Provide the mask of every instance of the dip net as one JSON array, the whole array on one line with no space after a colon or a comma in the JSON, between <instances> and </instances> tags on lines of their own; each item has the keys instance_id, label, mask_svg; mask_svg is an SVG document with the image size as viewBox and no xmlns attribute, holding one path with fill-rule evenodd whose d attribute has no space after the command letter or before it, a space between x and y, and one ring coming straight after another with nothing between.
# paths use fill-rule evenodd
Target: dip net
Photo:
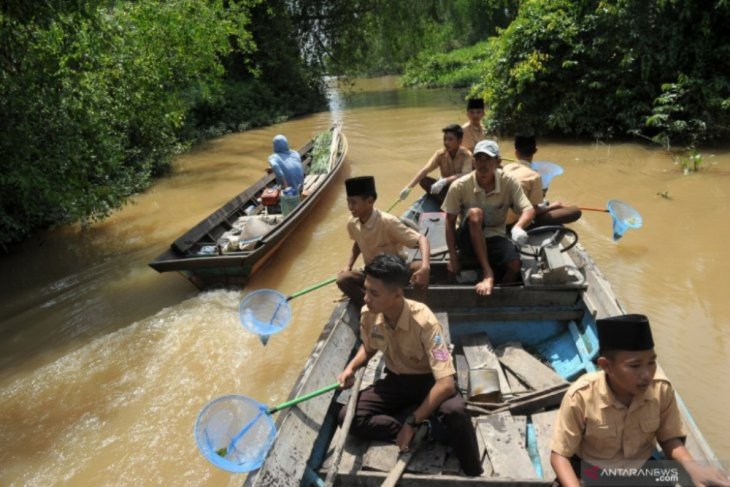
<instances>
[{"instance_id":1,"label":"dip net","mask_svg":"<svg viewBox=\"0 0 730 487\"><path fill-rule=\"evenodd\" d=\"M561 166L554 163L543 161L532 162L532 168L541 175L542 183L543 190L547 190L553 178L563 174L564 170Z\"/></svg>"},{"instance_id":2,"label":"dip net","mask_svg":"<svg viewBox=\"0 0 730 487\"><path fill-rule=\"evenodd\" d=\"M198 447L205 458L217 467L230 472L243 473L260 468L276 436L276 429L272 418L267 412L267 406L242 395L228 395L216 399L207 404L198 416L195 426L195 436Z\"/></svg>"},{"instance_id":3,"label":"dip net","mask_svg":"<svg viewBox=\"0 0 730 487\"><path fill-rule=\"evenodd\" d=\"M642 217L636 209L622 201L616 200L610 200L607 204L607 208L613 220L613 238L615 241L620 239L629 228L640 228L643 223Z\"/></svg>"},{"instance_id":4,"label":"dip net","mask_svg":"<svg viewBox=\"0 0 730 487\"><path fill-rule=\"evenodd\" d=\"M269 336L282 330L291 322L292 316L292 312L286 296L274 290L266 289L261 289L248 294L242 301L239 307L239 318L242 325L248 330L258 335L265 344Z\"/></svg>"}]
</instances>

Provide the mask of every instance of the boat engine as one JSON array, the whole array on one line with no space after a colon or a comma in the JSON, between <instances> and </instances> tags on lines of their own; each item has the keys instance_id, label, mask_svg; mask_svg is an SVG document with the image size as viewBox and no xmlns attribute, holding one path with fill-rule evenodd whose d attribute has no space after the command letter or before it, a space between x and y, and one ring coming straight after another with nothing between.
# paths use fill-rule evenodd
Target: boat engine
<instances>
[{"instance_id":1,"label":"boat engine","mask_svg":"<svg viewBox=\"0 0 730 487\"><path fill-rule=\"evenodd\" d=\"M523 280L526 286L565 285L580 286L584 284L585 277L572 260L565 252L578 243L578 235L574 230L560 226L544 226L531 229L527 232L530 238L528 244L519 249L521 254L533 259L524 259L523 266ZM570 240L563 246L562 242L566 237Z\"/></svg>"}]
</instances>

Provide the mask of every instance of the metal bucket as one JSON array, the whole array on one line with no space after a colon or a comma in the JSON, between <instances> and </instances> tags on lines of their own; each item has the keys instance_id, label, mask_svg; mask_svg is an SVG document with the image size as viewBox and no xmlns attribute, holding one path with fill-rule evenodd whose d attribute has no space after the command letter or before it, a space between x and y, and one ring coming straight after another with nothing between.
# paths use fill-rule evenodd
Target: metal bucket
<instances>
[{"instance_id":1,"label":"metal bucket","mask_svg":"<svg viewBox=\"0 0 730 487\"><path fill-rule=\"evenodd\" d=\"M485 368L483 369L469 369L468 401L487 403L501 402L501 396L498 373L496 369L491 369Z\"/></svg>"}]
</instances>

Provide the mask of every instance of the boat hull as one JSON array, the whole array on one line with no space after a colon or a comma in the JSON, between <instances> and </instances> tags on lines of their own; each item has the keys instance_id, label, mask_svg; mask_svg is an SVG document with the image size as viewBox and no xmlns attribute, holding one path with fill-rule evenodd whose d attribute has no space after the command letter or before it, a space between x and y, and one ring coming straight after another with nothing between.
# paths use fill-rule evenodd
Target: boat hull
<instances>
[{"instance_id":1,"label":"boat hull","mask_svg":"<svg viewBox=\"0 0 730 487\"><path fill-rule=\"evenodd\" d=\"M200 289L215 287L238 287L245 286L252 275L262 268L269 259L308 215L335 180L347 154L347 140L337 126L333 130L333 135L336 139L337 155L333 159L329 172L319 178L316 188L269 232L261 237L253 250L203 255L194 251L206 245L216 246L217 239L232 227L234 222L249 210L257 207L257 200L264 189L275 184L275 175L266 175L213 213L179 238L164 252L148 265L159 272L178 272ZM312 141L299 150L306 169L311 162Z\"/></svg>"}]
</instances>

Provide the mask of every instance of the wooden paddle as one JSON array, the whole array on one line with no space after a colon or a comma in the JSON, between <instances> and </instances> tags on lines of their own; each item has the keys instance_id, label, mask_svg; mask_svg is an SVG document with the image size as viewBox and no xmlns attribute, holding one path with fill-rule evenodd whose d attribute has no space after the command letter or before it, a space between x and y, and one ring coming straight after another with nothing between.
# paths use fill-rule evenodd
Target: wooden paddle
<instances>
[{"instance_id":1,"label":"wooden paddle","mask_svg":"<svg viewBox=\"0 0 730 487\"><path fill-rule=\"evenodd\" d=\"M412 440L408 451L402 452L399 455L397 463L389 473L385 480L381 485L381 487L394 487L397 483L414 454L420 446L428 431L428 427L425 423L420 425Z\"/></svg>"},{"instance_id":2,"label":"wooden paddle","mask_svg":"<svg viewBox=\"0 0 730 487\"><path fill-rule=\"evenodd\" d=\"M331 487L338 472L338 468L347 439L354 415L365 368L363 367L358 370L353 387L351 389L351 394L347 404L347 408L342 427L343 431L339 442L336 446L333 455L333 460L326 477L325 482L325 487Z\"/></svg>"}]
</instances>

